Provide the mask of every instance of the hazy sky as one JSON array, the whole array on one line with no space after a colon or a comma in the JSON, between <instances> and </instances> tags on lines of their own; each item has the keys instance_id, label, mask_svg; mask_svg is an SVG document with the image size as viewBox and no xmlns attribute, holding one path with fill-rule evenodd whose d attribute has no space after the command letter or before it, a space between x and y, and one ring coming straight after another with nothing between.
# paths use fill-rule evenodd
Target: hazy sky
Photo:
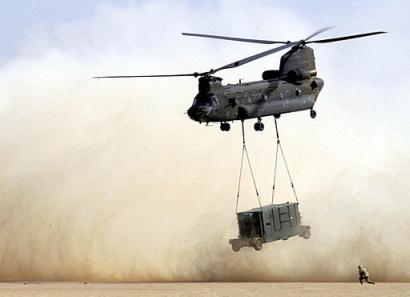
<instances>
[{"instance_id":1,"label":"hazy sky","mask_svg":"<svg viewBox=\"0 0 410 297\"><path fill-rule=\"evenodd\" d=\"M10 57L14 55L22 39L28 36L33 28L37 26L52 27L58 24L69 22L74 22L88 17L93 14L98 7L102 5L108 5L119 6L132 2L137 3L150 2L148 1L137 1L121 0L111 1L89 0L72 0L68 1L60 0L40 0L42 1L26 0L14 1L0 0L1 10L0 14L2 22L0 29L0 52L2 56Z\"/></svg>"},{"instance_id":2,"label":"hazy sky","mask_svg":"<svg viewBox=\"0 0 410 297\"><path fill-rule=\"evenodd\" d=\"M43 0L39 1L29 0L10 1L0 0L1 8L0 15L1 19L0 34L0 56L9 57L13 56L24 38L28 36L33 28L37 26L52 27L62 23L79 21L92 15L99 7L107 5L118 7L132 3L141 4L153 1L136 1L122 0L110 1L88 0L73 0L69 1L57 0ZM363 30L383 29L388 30L394 27L396 31L409 32L409 20L398 20L398 14L410 11L410 3L406 1L395 0L391 1L378 0L374 1L336 1L315 0L311 1L265 1L271 4L275 2L287 8L300 18L304 19L315 27L321 27L329 25L338 25L342 31L351 32ZM196 1L183 1L192 8L191 12L193 16L202 10L211 10L216 9L221 5L219 1L212 0L201 4ZM219 32L217 18L208 21L202 20L207 26L209 32ZM233 9L246 9L243 1L232 2ZM401 28L397 28L396 24L405 25ZM272 11L272 19L276 17ZM373 22L369 23L370 18Z\"/></svg>"}]
</instances>

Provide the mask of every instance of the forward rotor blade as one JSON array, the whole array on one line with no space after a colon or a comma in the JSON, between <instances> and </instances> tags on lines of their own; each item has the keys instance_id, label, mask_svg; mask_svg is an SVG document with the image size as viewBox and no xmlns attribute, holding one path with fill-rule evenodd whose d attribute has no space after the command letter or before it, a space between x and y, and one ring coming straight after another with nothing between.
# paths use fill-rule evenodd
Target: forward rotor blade
<instances>
[{"instance_id":1,"label":"forward rotor blade","mask_svg":"<svg viewBox=\"0 0 410 297\"><path fill-rule=\"evenodd\" d=\"M374 35L388 33L383 31L382 31L378 31L376 32L372 32L354 35L338 37L336 38L332 38L319 40L309 41L305 43L327 43L341 41L351 39L364 37Z\"/></svg>"},{"instance_id":2,"label":"forward rotor blade","mask_svg":"<svg viewBox=\"0 0 410 297\"><path fill-rule=\"evenodd\" d=\"M325 27L311 34L311 35L304 39L306 41L319 34L323 32L331 29L335 27L333 26L328 26L330 27Z\"/></svg>"},{"instance_id":3,"label":"forward rotor blade","mask_svg":"<svg viewBox=\"0 0 410 297\"><path fill-rule=\"evenodd\" d=\"M170 74L152 75L138 75L120 76L102 76L92 77L97 79L104 78L140 78L159 77L185 77L190 76L197 77L201 75L203 75L206 73L200 73L194 72L196 73L186 74Z\"/></svg>"},{"instance_id":4,"label":"forward rotor blade","mask_svg":"<svg viewBox=\"0 0 410 297\"><path fill-rule=\"evenodd\" d=\"M280 51L298 44L301 42L294 42L292 43L288 43L284 45L265 51L249 57L243 59L226 65L211 71L209 72L212 74L218 71L225 69L234 68L245 64L261 58L266 56Z\"/></svg>"},{"instance_id":5,"label":"forward rotor blade","mask_svg":"<svg viewBox=\"0 0 410 297\"><path fill-rule=\"evenodd\" d=\"M234 37L223 36L217 35L202 34L194 33L182 33L182 35L189 36L218 39L234 41L264 44L286 44L289 42L285 41L275 41L267 40L253 39Z\"/></svg>"}]
</instances>

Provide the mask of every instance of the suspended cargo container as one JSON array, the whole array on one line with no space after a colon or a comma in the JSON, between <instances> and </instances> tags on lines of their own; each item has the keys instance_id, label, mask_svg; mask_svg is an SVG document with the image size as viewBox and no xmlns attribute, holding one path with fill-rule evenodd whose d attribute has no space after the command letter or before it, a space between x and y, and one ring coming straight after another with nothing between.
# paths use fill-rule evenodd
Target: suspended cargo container
<instances>
[{"instance_id":1,"label":"suspended cargo container","mask_svg":"<svg viewBox=\"0 0 410 297\"><path fill-rule=\"evenodd\" d=\"M246 211L237 212L237 218L239 230L239 238L231 239L229 241L234 251L238 251L244 246L253 247L257 250L262 250L262 244L278 240L287 240L289 237L298 236L308 239L310 238L310 226L302 225L300 212L299 211L298 203L288 203L266 205L261 208L256 208Z\"/></svg>"}]
</instances>

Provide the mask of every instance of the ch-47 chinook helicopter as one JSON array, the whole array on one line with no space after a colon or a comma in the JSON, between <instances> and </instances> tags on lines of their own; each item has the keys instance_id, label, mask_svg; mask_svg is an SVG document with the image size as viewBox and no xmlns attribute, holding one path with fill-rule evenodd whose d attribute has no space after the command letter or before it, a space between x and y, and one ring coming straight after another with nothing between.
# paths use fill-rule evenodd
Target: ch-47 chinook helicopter
<instances>
[{"instance_id":1,"label":"ch-47 chinook helicopter","mask_svg":"<svg viewBox=\"0 0 410 297\"><path fill-rule=\"evenodd\" d=\"M327 43L385 33L381 31L317 40L309 39L333 27L326 27L301 40L293 42L289 41L276 41L231 37L214 35L190 33L182 33L183 35L190 36L220 39L234 41L264 44L282 44L281 46L273 48L206 72L199 72L180 74L141 75L113 76L100 76L96 78L175 77L191 76L198 77L198 93L195 97L192 105L187 112L191 119L200 123L220 122L220 130L225 131L230 131L230 121L251 119L256 117L257 121L254 126L255 131L263 131L264 127L261 118L267 116L274 116L278 119L281 114L304 110L309 110L312 118L316 118L316 112L313 108L318 96L324 85L324 81L317 77L314 52L307 44L316 43ZM263 72L261 81L222 85L222 78L213 75L219 71L237 67L288 48L291 49L281 57L279 70L268 70Z\"/></svg>"}]
</instances>

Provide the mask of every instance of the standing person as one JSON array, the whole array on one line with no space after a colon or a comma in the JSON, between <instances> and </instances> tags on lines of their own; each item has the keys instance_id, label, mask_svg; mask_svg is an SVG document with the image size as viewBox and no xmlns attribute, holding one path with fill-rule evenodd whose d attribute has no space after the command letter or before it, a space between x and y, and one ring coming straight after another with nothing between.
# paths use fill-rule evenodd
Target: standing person
<instances>
[{"instance_id":1,"label":"standing person","mask_svg":"<svg viewBox=\"0 0 410 297\"><path fill-rule=\"evenodd\" d=\"M372 284L373 284L374 286L375 282L369 280L369 274L365 268L364 267L362 268L359 264L358 268L359 278L360 283L363 284L363 280L365 280L367 283Z\"/></svg>"}]
</instances>

